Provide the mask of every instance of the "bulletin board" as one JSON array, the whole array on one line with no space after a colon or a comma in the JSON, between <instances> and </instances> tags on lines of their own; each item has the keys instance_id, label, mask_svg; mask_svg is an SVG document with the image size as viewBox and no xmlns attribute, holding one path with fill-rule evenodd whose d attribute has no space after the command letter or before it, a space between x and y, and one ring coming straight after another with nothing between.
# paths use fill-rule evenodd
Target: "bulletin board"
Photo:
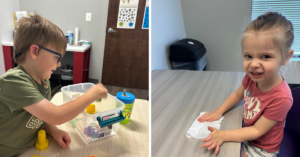
<instances>
[{"instance_id":1,"label":"bulletin board","mask_svg":"<svg viewBox=\"0 0 300 157\"><path fill-rule=\"evenodd\" d=\"M117 28L122 29L134 29L136 24L136 18L138 10L138 6L139 0L120 0L119 10L118 17Z\"/></svg>"},{"instance_id":2,"label":"bulletin board","mask_svg":"<svg viewBox=\"0 0 300 157\"><path fill-rule=\"evenodd\" d=\"M149 0L146 0L146 5L145 9L143 22L142 29L149 29Z\"/></svg>"}]
</instances>

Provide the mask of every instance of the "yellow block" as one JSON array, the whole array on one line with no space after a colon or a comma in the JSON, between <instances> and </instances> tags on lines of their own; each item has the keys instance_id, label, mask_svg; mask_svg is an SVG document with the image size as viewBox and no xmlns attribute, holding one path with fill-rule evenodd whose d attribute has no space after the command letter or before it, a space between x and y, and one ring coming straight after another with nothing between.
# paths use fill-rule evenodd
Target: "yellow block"
<instances>
[{"instance_id":1,"label":"yellow block","mask_svg":"<svg viewBox=\"0 0 300 157\"><path fill-rule=\"evenodd\" d=\"M90 114L95 114L95 104L91 104L86 108L86 112Z\"/></svg>"},{"instance_id":2,"label":"yellow block","mask_svg":"<svg viewBox=\"0 0 300 157\"><path fill-rule=\"evenodd\" d=\"M40 150L41 151L47 149L48 147L49 142L47 138L46 140L46 132L44 130L40 130L38 133L38 140L36 142L36 149Z\"/></svg>"}]
</instances>

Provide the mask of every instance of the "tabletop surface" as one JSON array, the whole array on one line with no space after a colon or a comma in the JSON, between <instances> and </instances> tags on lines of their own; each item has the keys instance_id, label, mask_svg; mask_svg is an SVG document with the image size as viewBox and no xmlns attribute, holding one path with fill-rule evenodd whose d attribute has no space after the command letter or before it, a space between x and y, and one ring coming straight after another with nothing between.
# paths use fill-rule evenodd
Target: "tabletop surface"
<instances>
[{"instance_id":1,"label":"tabletop surface","mask_svg":"<svg viewBox=\"0 0 300 157\"><path fill-rule=\"evenodd\" d=\"M92 47L90 45L86 45L76 46L67 44L67 45L66 51L70 51L81 52L85 52L88 48ZM13 42L2 42L2 45L5 46L13 46Z\"/></svg>"},{"instance_id":2,"label":"tabletop surface","mask_svg":"<svg viewBox=\"0 0 300 157\"><path fill-rule=\"evenodd\" d=\"M174 70L158 70L152 72L152 89L151 94L152 92L151 129L152 133L151 148L152 156L156 157L175 156L179 156L224 157L240 157L240 152L241 144L234 142L226 142L221 145L219 153L215 156L214 149L209 151L200 146L205 143L197 139L190 139L185 136L194 121L200 114L200 112L216 110L227 97L239 87L245 74L244 72L224 72L202 71ZM223 115L224 119L221 124L220 130L230 130L240 128L242 127L242 113L243 107L241 101L234 107Z\"/></svg>"},{"instance_id":3,"label":"tabletop surface","mask_svg":"<svg viewBox=\"0 0 300 157\"><path fill-rule=\"evenodd\" d=\"M57 143L51 136L47 135L46 139L49 139L49 146L46 150L40 151L33 146L19 156L22 157L31 157L35 155L42 157L85 157L89 156L104 157L116 157L120 156L129 157L143 157L148 156L149 152L149 102L145 100L139 99L135 99L134 105L132 113L130 122L126 124L119 124L118 131L116 135L109 137L105 138L90 144L86 144L77 133L69 122L56 126L60 129L68 132L71 138L71 143L68 147L64 149L60 147ZM62 99L62 94L63 93L59 92L52 98L51 102L57 105L63 104Z\"/></svg>"}]
</instances>

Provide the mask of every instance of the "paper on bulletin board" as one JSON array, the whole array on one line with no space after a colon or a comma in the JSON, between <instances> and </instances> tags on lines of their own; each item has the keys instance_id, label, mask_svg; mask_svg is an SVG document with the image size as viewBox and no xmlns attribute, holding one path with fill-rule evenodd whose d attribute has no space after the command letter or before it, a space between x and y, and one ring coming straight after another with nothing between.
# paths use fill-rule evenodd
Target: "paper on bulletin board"
<instances>
[{"instance_id":1,"label":"paper on bulletin board","mask_svg":"<svg viewBox=\"0 0 300 157\"><path fill-rule=\"evenodd\" d=\"M135 28L136 20L137 13L139 0L120 0L119 11L118 17L117 28L129 29L133 29Z\"/></svg>"},{"instance_id":2,"label":"paper on bulletin board","mask_svg":"<svg viewBox=\"0 0 300 157\"><path fill-rule=\"evenodd\" d=\"M146 5L144 15L142 29L149 29L149 0L146 0Z\"/></svg>"}]
</instances>

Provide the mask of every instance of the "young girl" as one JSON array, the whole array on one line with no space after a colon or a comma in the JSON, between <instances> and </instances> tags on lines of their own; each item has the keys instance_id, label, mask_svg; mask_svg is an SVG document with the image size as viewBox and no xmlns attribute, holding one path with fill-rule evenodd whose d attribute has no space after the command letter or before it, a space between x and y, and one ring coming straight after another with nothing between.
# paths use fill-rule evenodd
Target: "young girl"
<instances>
[{"instance_id":1,"label":"young girl","mask_svg":"<svg viewBox=\"0 0 300 157\"><path fill-rule=\"evenodd\" d=\"M199 118L198 121L213 121L219 119L227 111L239 102L244 98L244 106L243 113L244 127L240 129L230 130L218 130L214 128L208 127L211 133L208 137L202 140L205 144L200 147L208 147L208 150L215 148L215 155L219 150L221 143L230 141L243 143L242 152L242 157L248 157L275 156L279 153L281 141L283 137L284 125L287 114L293 104L293 100L289 86L282 76L278 72L281 66L286 64L290 59L294 52L291 48L294 39L293 24L282 15L276 12L269 12L260 16L249 24L244 33L241 40L243 59L243 66L246 74L240 87L234 92L223 102L219 108L214 111L208 112Z\"/></svg>"}]
</instances>

